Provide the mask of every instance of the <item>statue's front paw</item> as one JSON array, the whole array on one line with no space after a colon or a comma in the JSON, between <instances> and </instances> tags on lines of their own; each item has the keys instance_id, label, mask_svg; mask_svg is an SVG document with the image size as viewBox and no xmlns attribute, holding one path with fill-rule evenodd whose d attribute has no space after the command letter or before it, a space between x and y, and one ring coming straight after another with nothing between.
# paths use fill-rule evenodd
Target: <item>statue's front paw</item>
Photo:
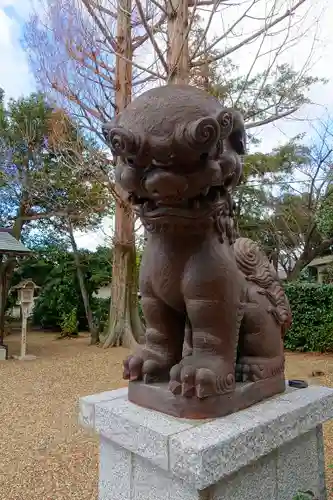
<instances>
[{"instance_id":1,"label":"statue's front paw","mask_svg":"<svg viewBox=\"0 0 333 500\"><path fill-rule=\"evenodd\" d=\"M234 374L231 370L227 370L224 361L220 358L207 356L195 358L191 356L184 359L178 364L172 367L170 374L170 379L169 388L174 395L181 395L185 397L197 397L201 399L211 396L232 392L235 387L235 379Z\"/></svg>"},{"instance_id":2,"label":"statue's front paw","mask_svg":"<svg viewBox=\"0 0 333 500\"><path fill-rule=\"evenodd\" d=\"M133 381L142 380L146 383L166 380L168 376L168 371L170 367L161 362L157 359L151 358L143 352L142 354L130 355L123 363L123 379Z\"/></svg>"},{"instance_id":3,"label":"statue's front paw","mask_svg":"<svg viewBox=\"0 0 333 500\"><path fill-rule=\"evenodd\" d=\"M131 355L126 359L124 360L123 365L123 378L126 380L134 381L135 380L141 380L143 375L142 371L143 367L144 361L142 357L138 355Z\"/></svg>"}]
</instances>

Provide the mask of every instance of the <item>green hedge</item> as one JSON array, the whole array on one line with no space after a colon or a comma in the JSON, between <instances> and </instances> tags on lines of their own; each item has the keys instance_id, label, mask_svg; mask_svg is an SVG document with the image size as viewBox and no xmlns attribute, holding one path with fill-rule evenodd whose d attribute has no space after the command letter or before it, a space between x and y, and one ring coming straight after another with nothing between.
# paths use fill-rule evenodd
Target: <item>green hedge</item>
<instances>
[{"instance_id":1,"label":"green hedge","mask_svg":"<svg viewBox=\"0 0 333 500\"><path fill-rule=\"evenodd\" d=\"M285 290L289 300L292 311L293 319L292 327L288 330L285 340L285 348L291 350L320 352L333 351L333 285L324 285L305 283L289 283L285 285Z\"/></svg>"},{"instance_id":2,"label":"green hedge","mask_svg":"<svg viewBox=\"0 0 333 500\"><path fill-rule=\"evenodd\" d=\"M289 300L293 316L293 322L291 327L288 331L285 340L285 348L291 350L320 352L333 351L333 285L321 285L305 283L290 283L285 285L285 290ZM103 332L108 318L110 303L110 299L94 299L92 305L95 320L100 326L99 330ZM141 305L139 302L139 313L143 320Z\"/></svg>"},{"instance_id":3,"label":"green hedge","mask_svg":"<svg viewBox=\"0 0 333 500\"><path fill-rule=\"evenodd\" d=\"M98 325L99 332L104 332L108 321L109 315L111 298L93 298L91 301L91 305L95 323ZM138 305L139 311L139 315L144 324L144 319L140 301L139 301Z\"/></svg>"}]
</instances>

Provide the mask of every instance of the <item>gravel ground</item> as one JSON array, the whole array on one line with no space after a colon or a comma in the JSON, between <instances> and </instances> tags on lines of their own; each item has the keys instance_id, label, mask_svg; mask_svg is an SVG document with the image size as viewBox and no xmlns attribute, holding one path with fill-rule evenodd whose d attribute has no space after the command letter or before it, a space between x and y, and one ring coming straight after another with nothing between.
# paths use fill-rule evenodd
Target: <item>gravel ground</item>
<instances>
[{"instance_id":1,"label":"gravel ground","mask_svg":"<svg viewBox=\"0 0 333 500\"><path fill-rule=\"evenodd\" d=\"M0 419L5 431L0 447L0 500L97 500L98 460L98 443L96 438L88 435L77 426L77 403L80 396L91 394L127 385L121 378L121 363L127 352L121 348L106 350L88 346L88 338L56 340L54 334L28 334L29 353L39 356L37 360L24 362L14 361L0 362L0 378L3 382L1 394ZM10 336L6 340L9 345L10 354L19 354L19 337Z\"/></svg>"},{"instance_id":2,"label":"gravel ground","mask_svg":"<svg viewBox=\"0 0 333 500\"><path fill-rule=\"evenodd\" d=\"M28 335L29 353L39 356L37 360L25 362L14 361L0 362L0 375L2 382L0 417L3 429L0 447L0 500L97 500L98 460L98 440L80 429L77 424L77 403L80 396L117 388L125 385L121 377L121 364L128 351L120 348L105 350L94 347L89 347L87 338L58 340L51 334L32 334ZM333 355L313 355L290 354L287 358L287 371L290 378L310 378L311 382L333 386ZM333 464L333 424L327 424L325 430L327 464ZM19 354L19 339L16 335L6 338L11 354ZM333 488L333 470L328 467L327 474L329 491ZM311 377L311 370L323 371L325 375L321 377Z\"/></svg>"}]
</instances>

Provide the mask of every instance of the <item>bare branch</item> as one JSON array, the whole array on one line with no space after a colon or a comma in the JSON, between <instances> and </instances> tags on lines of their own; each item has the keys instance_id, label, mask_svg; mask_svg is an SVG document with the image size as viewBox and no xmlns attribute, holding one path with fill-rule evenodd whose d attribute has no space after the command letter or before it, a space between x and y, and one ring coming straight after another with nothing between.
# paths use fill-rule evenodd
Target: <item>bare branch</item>
<instances>
[{"instance_id":1,"label":"bare branch","mask_svg":"<svg viewBox=\"0 0 333 500\"><path fill-rule=\"evenodd\" d=\"M231 26L227 31L223 32L223 34L206 47L204 51L201 51L198 55L197 53L198 60L197 62L208 53L218 44L231 33L233 32L235 28L241 21L247 17L247 13L250 11L257 1L258 0L252 0L252 2L245 11ZM194 57L192 58L191 59L191 65L193 66L200 65L193 61ZM214 62L211 58L208 62Z\"/></svg>"},{"instance_id":2,"label":"bare branch","mask_svg":"<svg viewBox=\"0 0 333 500\"><path fill-rule=\"evenodd\" d=\"M215 0L213 4L213 8L212 9L207 23L204 31L198 43L196 48L193 51L191 58L190 57L190 62L194 59L199 49L204 41L205 41L214 16L221 2L221 0Z\"/></svg>"},{"instance_id":3,"label":"bare branch","mask_svg":"<svg viewBox=\"0 0 333 500\"><path fill-rule=\"evenodd\" d=\"M269 124L278 119L281 119L286 117L289 116L297 111L298 111L298 107L295 107L283 113L279 113L278 115L272 115L272 116L256 122L246 123L245 126L246 129L250 129L258 127Z\"/></svg>"},{"instance_id":4,"label":"bare branch","mask_svg":"<svg viewBox=\"0 0 333 500\"><path fill-rule=\"evenodd\" d=\"M161 17L165 17L163 18L166 19L168 15L167 11L164 6L163 6L158 2L155 0L150 0L159 10L163 12L164 15Z\"/></svg>"},{"instance_id":5,"label":"bare branch","mask_svg":"<svg viewBox=\"0 0 333 500\"><path fill-rule=\"evenodd\" d=\"M144 44L150 37L149 33L151 33L152 37L156 32L158 32L161 27L165 22L167 17L164 13L160 18L150 30L150 32L147 32L145 35L140 36L133 39L133 51L134 51ZM156 40L155 43L157 43Z\"/></svg>"},{"instance_id":6,"label":"bare branch","mask_svg":"<svg viewBox=\"0 0 333 500\"><path fill-rule=\"evenodd\" d=\"M266 23L264 27L258 30L254 33L248 37L244 39L239 43L219 54L214 57L209 58L208 62L211 63L219 60L228 56L242 47L247 44L253 41L266 32L281 22L289 16L307 0L299 0L293 7L277 18L269 23ZM204 64L204 62L200 60L196 61L193 61L192 66L198 66ZM215 42L214 41L214 45L223 39L225 35L224 35ZM233 25L235 26L239 21L238 21Z\"/></svg>"},{"instance_id":7,"label":"bare branch","mask_svg":"<svg viewBox=\"0 0 333 500\"><path fill-rule=\"evenodd\" d=\"M116 47L116 43L113 37L111 35L110 37L110 32L105 28L103 24L99 18L95 13L92 7L91 8L91 4L90 0L82 0L82 2L86 8L87 11L93 20L94 22L99 28L101 32L109 43L111 47L115 48Z\"/></svg>"},{"instance_id":8,"label":"bare branch","mask_svg":"<svg viewBox=\"0 0 333 500\"><path fill-rule=\"evenodd\" d=\"M136 5L143 25L155 51L159 58L160 62L161 62L166 73L168 72L168 66L166 61L154 37L154 35L147 22L144 14L140 0L135 0Z\"/></svg>"},{"instance_id":9,"label":"bare branch","mask_svg":"<svg viewBox=\"0 0 333 500\"><path fill-rule=\"evenodd\" d=\"M117 12L114 12L102 5L96 3L91 0L90 1L90 3L92 7L97 9L101 12L106 14L115 19L117 18L116 13Z\"/></svg>"}]
</instances>

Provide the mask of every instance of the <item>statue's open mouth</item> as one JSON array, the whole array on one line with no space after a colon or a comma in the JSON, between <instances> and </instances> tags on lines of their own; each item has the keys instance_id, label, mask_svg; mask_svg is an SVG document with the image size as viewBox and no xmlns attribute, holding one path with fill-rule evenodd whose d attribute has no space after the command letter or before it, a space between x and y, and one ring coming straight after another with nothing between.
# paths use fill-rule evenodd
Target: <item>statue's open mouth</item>
<instances>
[{"instance_id":1,"label":"statue's open mouth","mask_svg":"<svg viewBox=\"0 0 333 500\"><path fill-rule=\"evenodd\" d=\"M153 199L142 197L132 194L129 199L133 206L134 211L142 218L156 218L168 216L184 217L192 219L204 216L210 214L221 198L221 186L213 186L204 189L196 196L188 198L180 198L172 197L174 198Z\"/></svg>"}]
</instances>

